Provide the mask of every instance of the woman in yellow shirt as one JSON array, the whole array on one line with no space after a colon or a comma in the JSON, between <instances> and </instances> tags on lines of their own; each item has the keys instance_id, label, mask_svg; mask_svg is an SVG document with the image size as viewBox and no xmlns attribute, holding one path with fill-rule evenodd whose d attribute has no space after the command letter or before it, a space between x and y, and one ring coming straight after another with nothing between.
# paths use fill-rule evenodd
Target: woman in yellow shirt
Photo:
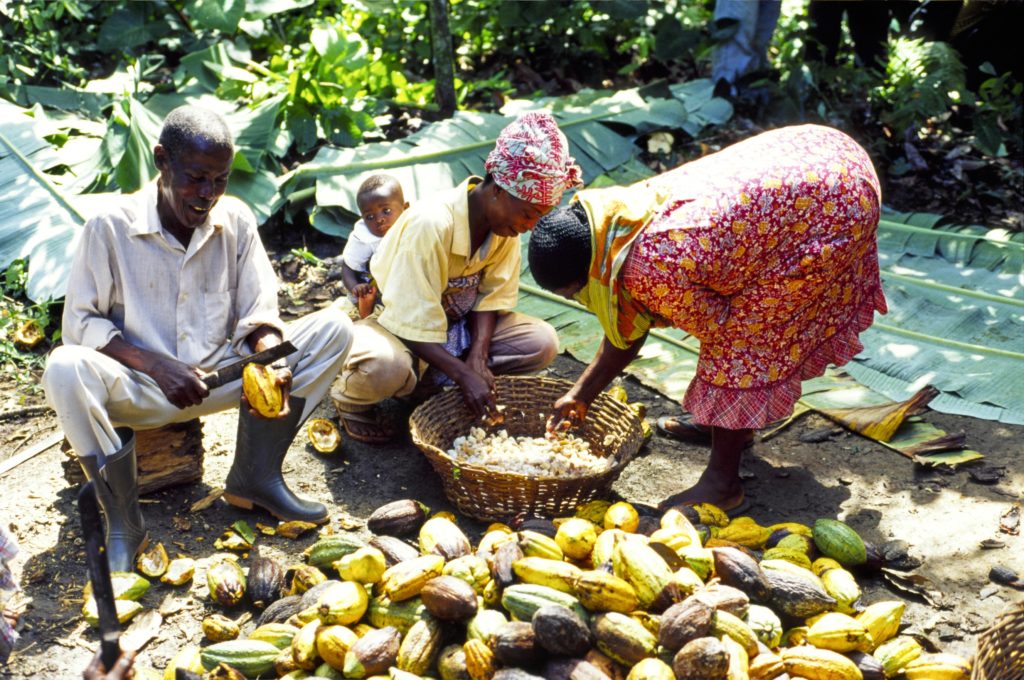
<instances>
[{"instance_id":1,"label":"woman in yellow shirt","mask_svg":"<svg viewBox=\"0 0 1024 680\"><path fill-rule=\"evenodd\" d=\"M568 143L550 114L531 111L503 129L485 163L486 177L470 177L457 187L417 202L389 229L369 267L381 293L383 311L377 319L363 319L355 325L353 348L331 391L341 422L350 437L373 444L391 439L393 428L375 408L385 398L410 396L421 381L428 388L449 384L458 385L469 408L480 416L494 409L494 374L535 373L551 363L557 351L557 335L545 321L509 311L516 306L521 257L518 236L532 229L537 220L559 203L564 191L580 185L580 170L568 152Z\"/></svg>"}]
</instances>

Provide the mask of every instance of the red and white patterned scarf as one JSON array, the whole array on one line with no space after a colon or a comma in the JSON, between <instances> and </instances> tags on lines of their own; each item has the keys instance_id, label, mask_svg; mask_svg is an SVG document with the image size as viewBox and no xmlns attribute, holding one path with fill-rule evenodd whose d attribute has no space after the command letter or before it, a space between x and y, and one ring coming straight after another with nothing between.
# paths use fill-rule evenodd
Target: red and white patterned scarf
<instances>
[{"instance_id":1,"label":"red and white patterned scarf","mask_svg":"<svg viewBox=\"0 0 1024 680\"><path fill-rule=\"evenodd\" d=\"M495 147L487 157L485 167L500 187L519 199L546 206L553 206L560 203L563 193L568 189L582 186L582 171L568 151L568 142L564 134L560 131L554 118L546 112L527 112L503 129L496 141Z\"/></svg>"}]
</instances>

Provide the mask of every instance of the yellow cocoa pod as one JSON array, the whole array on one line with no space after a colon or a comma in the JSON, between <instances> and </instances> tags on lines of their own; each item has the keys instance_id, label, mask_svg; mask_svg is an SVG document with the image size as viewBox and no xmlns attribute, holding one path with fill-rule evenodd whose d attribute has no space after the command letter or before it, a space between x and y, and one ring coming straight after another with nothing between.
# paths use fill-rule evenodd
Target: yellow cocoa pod
<instances>
[{"instance_id":1,"label":"yellow cocoa pod","mask_svg":"<svg viewBox=\"0 0 1024 680\"><path fill-rule=\"evenodd\" d=\"M384 593L393 601L397 602L412 598L419 594L426 582L435 577L441 575L445 560L443 556L430 554L411 559L392 566L384 572L382 579Z\"/></svg>"},{"instance_id":2,"label":"yellow cocoa pod","mask_svg":"<svg viewBox=\"0 0 1024 680\"><path fill-rule=\"evenodd\" d=\"M159 578L167 571L170 561L164 546L160 542L156 542L138 556L136 560L136 569L145 576L151 578Z\"/></svg>"},{"instance_id":3,"label":"yellow cocoa pod","mask_svg":"<svg viewBox=\"0 0 1024 680\"><path fill-rule=\"evenodd\" d=\"M513 532L496 529L491 529L481 538L477 548L477 554L481 556L487 556L493 554L497 547L501 544L510 540L516 540L518 535Z\"/></svg>"},{"instance_id":4,"label":"yellow cocoa pod","mask_svg":"<svg viewBox=\"0 0 1024 680\"><path fill-rule=\"evenodd\" d=\"M749 662L748 673L750 680L772 680L785 672L785 665L781 657L770 651L762 651Z\"/></svg>"},{"instance_id":5,"label":"yellow cocoa pod","mask_svg":"<svg viewBox=\"0 0 1024 680\"><path fill-rule=\"evenodd\" d=\"M813 542L809 537L795 534L789 534L780 539L773 547L796 551L809 556L811 551L814 547Z\"/></svg>"},{"instance_id":6,"label":"yellow cocoa pod","mask_svg":"<svg viewBox=\"0 0 1024 680\"><path fill-rule=\"evenodd\" d=\"M904 667L903 671L907 680L967 680L971 675L971 663L960 656L944 653L933 653L922 655Z\"/></svg>"},{"instance_id":7,"label":"yellow cocoa pod","mask_svg":"<svg viewBox=\"0 0 1024 680\"><path fill-rule=\"evenodd\" d=\"M43 330L39 323L34 320L27 320L16 330L13 336L13 340L16 345L25 349L31 349L37 346L45 337Z\"/></svg>"},{"instance_id":8,"label":"yellow cocoa pod","mask_svg":"<svg viewBox=\"0 0 1024 680\"><path fill-rule=\"evenodd\" d=\"M570 594L575 594L574 582L581 576L581 570L573 564L563 561L537 557L525 557L513 563L513 570L519 582L546 586Z\"/></svg>"},{"instance_id":9,"label":"yellow cocoa pod","mask_svg":"<svg viewBox=\"0 0 1024 680\"><path fill-rule=\"evenodd\" d=\"M312 620L304 625L293 638L291 645L291 652L294 663L300 668L307 670L316 669L318 656L316 644L317 633L321 625L319 620Z\"/></svg>"},{"instance_id":10,"label":"yellow cocoa pod","mask_svg":"<svg viewBox=\"0 0 1024 680\"><path fill-rule=\"evenodd\" d=\"M341 439L341 435L337 427L332 421L322 418L315 418L309 420L306 427L308 437L311 444L316 451L320 453L332 453L337 449Z\"/></svg>"},{"instance_id":11,"label":"yellow cocoa pod","mask_svg":"<svg viewBox=\"0 0 1024 680\"><path fill-rule=\"evenodd\" d=\"M614 611L622 613L630 613L638 608L638 600L635 590L628 581L602 570L589 570L581 573L575 584L576 594L583 606L590 611Z\"/></svg>"},{"instance_id":12,"label":"yellow cocoa pod","mask_svg":"<svg viewBox=\"0 0 1024 680\"><path fill-rule=\"evenodd\" d=\"M266 418L276 418L283 406L283 394L281 388L277 383L276 373L272 367L251 363L243 369L243 391L249 404L257 413Z\"/></svg>"},{"instance_id":13,"label":"yellow cocoa pod","mask_svg":"<svg viewBox=\"0 0 1024 680\"><path fill-rule=\"evenodd\" d=\"M855 611L853 605L861 596L860 588L852 574L841 567L824 571L820 576L826 592L837 601L836 610L843 613L852 615Z\"/></svg>"},{"instance_id":14,"label":"yellow cocoa pod","mask_svg":"<svg viewBox=\"0 0 1024 680\"><path fill-rule=\"evenodd\" d=\"M849 615L837 612L829 612L818 616L808 621L807 641L812 645L819 648L844 653L858 650L864 651L873 647L870 635L861 623Z\"/></svg>"},{"instance_id":15,"label":"yellow cocoa pod","mask_svg":"<svg viewBox=\"0 0 1024 680\"><path fill-rule=\"evenodd\" d=\"M324 625L344 625L355 624L362 618L368 607L368 596L362 584L352 581L344 581L324 592L317 603L317 616Z\"/></svg>"},{"instance_id":16,"label":"yellow cocoa pod","mask_svg":"<svg viewBox=\"0 0 1024 680\"><path fill-rule=\"evenodd\" d=\"M163 680L175 680L176 674L176 670L180 668L195 673L202 674L204 671L201 661L200 650L198 647L187 647L178 651L164 671Z\"/></svg>"},{"instance_id":17,"label":"yellow cocoa pod","mask_svg":"<svg viewBox=\"0 0 1024 680\"><path fill-rule=\"evenodd\" d=\"M697 512L701 523L711 527L726 527L730 522L728 515L721 508L709 503L699 503L692 506L693 510Z\"/></svg>"},{"instance_id":18,"label":"yellow cocoa pod","mask_svg":"<svg viewBox=\"0 0 1024 680\"><path fill-rule=\"evenodd\" d=\"M812 528L804 524L791 522L784 522L771 525L767 528L773 532L781 529L785 529L791 533L797 534L809 537L812 536Z\"/></svg>"},{"instance_id":19,"label":"yellow cocoa pod","mask_svg":"<svg viewBox=\"0 0 1024 680\"><path fill-rule=\"evenodd\" d=\"M771 532L766 528L759 525L751 517L738 517L719 529L716 537L722 540L728 540L748 548L761 549Z\"/></svg>"},{"instance_id":20,"label":"yellow cocoa pod","mask_svg":"<svg viewBox=\"0 0 1024 680\"><path fill-rule=\"evenodd\" d=\"M726 678L728 680L749 680L749 655L747 651L740 642L725 634L721 639L723 645L729 656L729 663Z\"/></svg>"},{"instance_id":21,"label":"yellow cocoa pod","mask_svg":"<svg viewBox=\"0 0 1024 680\"><path fill-rule=\"evenodd\" d=\"M639 514L631 504L621 501L611 505L605 514L604 519L604 529L619 529L628 533L635 533L639 525Z\"/></svg>"},{"instance_id":22,"label":"yellow cocoa pod","mask_svg":"<svg viewBox=\"0 0 1024 680\"><path fill-rule=\"evenodd\" d=\"M466 659L466 667L471 680L490 680L495 672L495 661L493 651L482 641L475 638L464 643L463 648Z\"/></svg>"},{"instance_id":23,"label":"yellow cocoa pod","mask_svg":"<svg viewBox=\"0 0 1024 680\"><path fill-rule=\"evenodd\" d=\"M346 654L360 637L350 629L342 625L319 626L315 636L315 644L317 655L332 668L339 670L343 669Z\"/></svg>"},{"instance_id":24,"label":"yellow cocoa pod","mask_svg":"<svg viewBox=\"0 0 1024 680\"><path fill-rule=\"evenodd\" d=\"M675 676L671 668L663 661L654 657L644 659L632 667L626 679L627 680L675 680Z\"/></svg>"},{"instance_id":25,"label":"yellow cocoa pod","mask_svg":"<svg viewBox=\"0 0 1024 680\"><path fill-rule=\"evenodd\" d=\"M332 564L343 580L354 581L365 584L370 584L379 582L387 568L385 556L379 549L372 547L364 547L344 556Z\"/></svg>"},{"instance_id":26,"label":"yellow cocoa pod","mask_svg":"<svg viewBox=\"0 0 1024 680\"><path fill-rule=\"evenodd\" d=\"M613 558L614 574L628 581L636 592L641 607L646 609L650 607L673 581L673 573L664 560L655 550L644 544L638 542L622 541L616 546Z\"/></svg>"},{"instance_id":27,"label":"yellow cocoa pod","mask_svg":"<svg viewBox=\"0 0 1024 680\"><path fill-rule=\"evenodd\" d=\"M783 560L791 563L809 571L811 568L812 564L806 553L798 550L789 549L781 547L776 547L763 551L762 560Z\"/></svg>"},{"instance_id":28,"label":"yellow cocoa pod","mask_svg":"<svg viewBox=\"0 0 1024 680\"><path fill-rule=\"evenodd\" d=\"M205 637L212 642L221 642L235 639L239 636L240 630L239 626L236 622L225 616L218 614L212 614L202 620L201 625Z\"/></svg>"},{"instance_id":29,"label":"yellow cocoa pod","mask_svg":"<svg viewBox=\"0 0 1024 680\"><path fill-rule=\"evenodd\" d=\"M140 603L129 600L115 600L116 615L119 623L125 623L142 611L143 607ZM82 609L82 615L91 626L99 626L99 621L98 608L95 599L91 598L85 603Z\"/></svg>"},{"instance_id":30,"label":"yellow cocoa pod","mask_svg":"<svg viewBox=\"0 0 1024 680\"><path fill-rule=\"evenodd\" d=\"M177 558L169 563L168 568L161 577L162 582L177 586L183 584L192 579L195 569L195 561L190 558Z\"/></svg>"},{"instance_id":31,"label":"yellow cocoa pod","mask_svg":"<svg viewBox=\"0 0 1024 680\"><path fill-rule=\"evenodd\" d=\"M597 529L591 521L581 518L576 517L568 519L559 526L555 536L555 540L565 556L575 560L584 560L589 558L597 539Z\"/></svg>"},{"instance_id":32,"label":"yellow cocoa pod","mask_svg":"<svg viewBox=\"0 0 1024 680\"><path fill-rule=\"evenodd\" d=\"M666 546L676 553L681 555L681 551L689 547L693 544L693 536L683 528L659 528L652 533L649 537L649 543L660 543Z\"/></svg>"},{"instance_id":33,"label":"yellow cocoa pod","mask_svg":"<svg viewBox=\"0 0 1024 680\"><path fill-rule=\"evenodd\" d=\"M841 564L831 558L825 557L819 557L812 562L811 569L814 574L820 577L828 570L843 568ZM780 540L780 546L783 544Z\"/></svg>"},{"instance_id":34,"label":"yellow cocoa pod","mask_svg":"<svg viewBox=\"0 0 1024 680\"><path fill-rule=\"evenodd\" d=\"M600 500L592 500L577 507L575 516L588 520L597 527L604 527L604 517L611 505L610 501Z\"/></svg>"},{"instance_id":35,"label":"yellow cocoa pod","mask_svg":"<svg viewBox=\"0 0 1024 680\"><path fill-rule=\"evenodd\" d=\"M901 601L884 601L870 605L857 615L857 619L869 632L876 648L894 637L898 631L906 604Z\"/></svg>"},{"instance_id":36,"label":"yellow cocoa pod","mask_svg":"<svg viewBox=\"0 0 1024 680\"><path fill-rule=\"evenodd\" d=\"M839 653L805 645L797 647L782 649L780 653L784 663L786 671L791 676L797 676L807 678L811 680L862 680L863 676L856 664L848 658Z\"/></svg>"},{"instance_id":37,"label":"yellow cocoa pod","mask_svg":"<svg viewBox=\"0 0 1024 680\"><path fill-rule=\"evenodd\" d=\"M626 533L617 529L604 531L598 536L591 554L591 561L596 568L612 561L617 544L625 539Z\"/></svg>"},{"instance_id":38,"label":"yellow cocoa pod","mask_svg":"<svg viewBox=\"0 0 1024 680\"><path fill-rule=\"evenodd\" d=\"M923 653L923 649L916 639L908 636L898 636L878 646L872 654L881 664L887 677L893 677L902 670L910 663L920 657Z\"/></svg>"}]
</instances>

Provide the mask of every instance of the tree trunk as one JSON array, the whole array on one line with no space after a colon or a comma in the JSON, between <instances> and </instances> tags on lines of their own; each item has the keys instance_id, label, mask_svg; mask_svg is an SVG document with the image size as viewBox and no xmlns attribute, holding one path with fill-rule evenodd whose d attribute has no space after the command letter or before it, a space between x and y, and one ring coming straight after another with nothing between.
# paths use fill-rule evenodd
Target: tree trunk
<instances>
[{"instance_id":1,"label":"tree trunk","mask_svg":"<svg viewBox=\"0 0 1024 680\"><path fill-rule=\"evenodd\" d=\"M170 424L161 428L136 431L136 451L140 495L177 485L201 481L203 474L203 460L202 425L198 418L187 422ZM84 482L84 475L73 451L65 438L62 450L68 455L63 463L65 479L73 486Z\"/></svg>"},{"instance_id":2,"label":"tree trunk","mask_svg":"<svg viewBox=\"0 0 1024 680\"><path fill-rule=\"evenodd\" d=\"M451 117L456 109L456 98L454 86L454 68L453 45L451 33L449 26L449 5L448 0L431 0L430 11L432 38L432 50L435 80L435 96L443 118Z\"/></svg>"}]
</instances>

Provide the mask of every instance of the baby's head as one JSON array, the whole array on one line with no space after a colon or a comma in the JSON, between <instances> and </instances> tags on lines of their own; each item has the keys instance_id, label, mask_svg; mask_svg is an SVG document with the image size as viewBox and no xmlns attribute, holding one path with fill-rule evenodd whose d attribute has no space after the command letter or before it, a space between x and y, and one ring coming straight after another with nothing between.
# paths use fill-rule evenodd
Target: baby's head
<instances>
[{"instance_id":1,"label":"baby's head","mask_svg":"<svg viewBox=\"0 0 1024 680\"><path fill-rule=\"evenodd\" d=\"M383 237L401 214L410 205L405 201L401 185L395 178L384 174L377 174L366 179L359 187L356 198L357 206L361 216L371 233L379 237Z\"/></svg>"}]
</instances>

